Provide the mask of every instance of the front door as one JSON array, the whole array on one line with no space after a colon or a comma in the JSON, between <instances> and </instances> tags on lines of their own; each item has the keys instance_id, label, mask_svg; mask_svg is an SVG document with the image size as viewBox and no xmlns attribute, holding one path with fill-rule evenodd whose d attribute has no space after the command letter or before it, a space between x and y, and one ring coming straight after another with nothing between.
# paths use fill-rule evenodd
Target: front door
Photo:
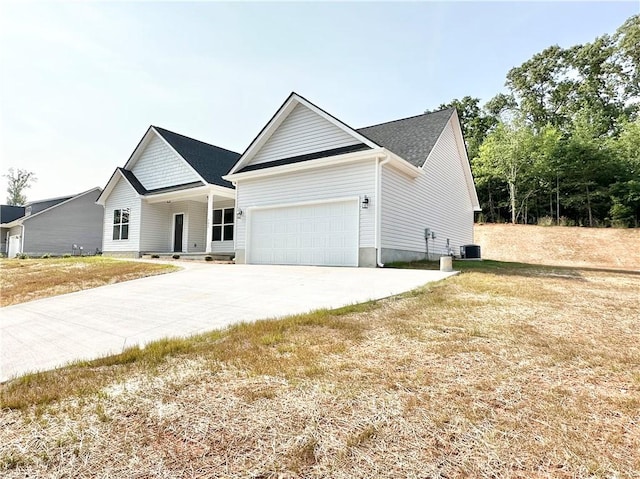
<instances>
[{"instance_id":1,"label":"front door","mask_svg":"<svg viewBox=\"0 0 640 479\"><path fill-rule=\"evenodd\" d=\"M183 248L183 237L184 215L182 214L176 214L174 224L174 245L173 252L182 252Z\"/></svg>"}]
</instances>

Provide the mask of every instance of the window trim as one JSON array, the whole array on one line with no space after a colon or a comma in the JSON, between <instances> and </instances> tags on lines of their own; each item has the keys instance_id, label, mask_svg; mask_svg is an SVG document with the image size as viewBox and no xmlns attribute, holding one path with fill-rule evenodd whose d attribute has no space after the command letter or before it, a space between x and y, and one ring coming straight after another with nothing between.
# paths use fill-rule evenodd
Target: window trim
<instances>
[{"instance_id":1,"label":"window trim","mask_svg":"<svg viewBox=\"0 0 640 479\"><path fill-rule=\"evenodd\" d=\"M235 207L229 207L225 208L219 208L213 209L212 234L212 242L216 242L233 241L234 237L235 222ZM234 228L232 229L231 238L225 238L224 231L226 226L233 226ZM220 239L214 239L214 228L218 226L221 230ZM231 210L231 222L225 222L225 211ZM221 214L221 218L220 223L215 223L215 212L220 210Z\"/></svg>"},{"instance_id":2,"label":"window trim","mask_svg":"<svg viewBox=\"0 0 640 479\"><path fill-rule=\"evenodd\" d=\"M130 221L131 213L131 208L117 208L113 210L112 231L112 241L125 241L129 240ZM123 226L127 226L127 232L126 239L122 237ZM123 212L127 211L127 221L123 223ZM119 217L120 221L116 223L116 212L119 212ZM116 239L114 236L116 226L118 229L118 236Z\"/></svg>"}]
</instances>

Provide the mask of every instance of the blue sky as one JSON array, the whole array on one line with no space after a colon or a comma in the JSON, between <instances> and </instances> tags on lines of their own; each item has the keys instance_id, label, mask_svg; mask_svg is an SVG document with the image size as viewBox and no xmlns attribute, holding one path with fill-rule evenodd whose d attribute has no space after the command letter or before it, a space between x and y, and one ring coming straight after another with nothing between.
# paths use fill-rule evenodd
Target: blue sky
<instances>
[{"instance_id":1,"label":"blue sky","mask_svg":"<svg viewBox=\"0 0 640 479\"><path fill-rule=\"evenodd\" d=\"M290 92L294 90L355 128L413 115L468 94L486 101L503 89L507 71L553 43L565 47L590 41L601 34L612 33L629 17L640 12L638 1L618 2L555 2L292 3L137 2L5 3L0 4L0 155L3 173L10 167L33 170L39 179L26 194L32 200L82 191L105 184L115 168L124 164L150 123L241 153ZM4 203L6 183L2 178L0 195Z\"/></svg>"}]
</instances>

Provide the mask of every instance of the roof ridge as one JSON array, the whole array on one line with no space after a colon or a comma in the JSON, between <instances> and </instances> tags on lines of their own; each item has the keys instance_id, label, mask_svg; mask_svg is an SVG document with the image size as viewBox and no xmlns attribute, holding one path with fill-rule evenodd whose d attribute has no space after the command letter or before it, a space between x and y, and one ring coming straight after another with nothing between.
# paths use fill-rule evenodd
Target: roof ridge
<instances>
[{"instance_id":1,"label":"roof ridge","mask_svg":"<svg viewBox=\"0 0 640 479\"><path fill-rule=\"evenodd\" d=\"M203 144L212 147L222 150L227 151L231 153L238 154L238 153L232 150L209 143L181 134L165 128L154 125L150 125L156 130L160 130L179 136L183 138Z\"/></svg>"},{"instance_id":2,"label":"roof ridge","mask_svg":"<svg viewBox=\"0 0 640 479\"><path fill-rule=\"evenodd\" d=\"M359 128L355 131L365 130L364 129L375 127L392 123L411 119L443 112L451 110L451 111L455 110L455 107L450 107L444 109L433 111L407 117L389 121L379 123Z\"/></svg>"},{"instance_id":3,"label":"roof ridge","mask_svg":"<svg viewBox=\"0 0 640 479\"><path fill-rule=\"evenodd\" d=\"M48 201L61 200L68 199L77 195L63 195L63 196L47 198L38 200L29 201L23 206L29 206L37 203L50 202Z\"/></svg>"}]
</instances>

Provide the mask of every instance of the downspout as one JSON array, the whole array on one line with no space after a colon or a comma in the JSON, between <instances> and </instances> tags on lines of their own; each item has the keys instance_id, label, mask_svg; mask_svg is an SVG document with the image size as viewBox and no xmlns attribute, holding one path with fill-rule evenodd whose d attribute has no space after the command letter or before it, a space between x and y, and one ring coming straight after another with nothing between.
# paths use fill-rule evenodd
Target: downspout
<instances>
[{"instance_id":1,"label":"downspout","mask_svg":"<svg viewBox=\"0 0 640 479\"><path fill-rule=\"evenodd\" d=\"M381 184L382 166L390 161L390 157L386 156L380 157L376 157L376 163L375 186L376 190L375 213L375 233L376 255L376 261L377 267L383 268L385 266L382 262L381 241L381 213L382 209L381 200ZM381 161L379 160L385 158Z\"/></svg>"},{"instance_id":2,"label":"downspout","mask_svg":"<svg viewBox=\"0 0 640 479\"><path fill-rule=\"evenodd\" d=\"M212 253L212 234L214 199L213 201L214 194L211 188L209 190L207 198L207 202L206 227L205 241L206 241L205 249L205 253Z\"/></svg>"},{"instance_id":3,"label":"downspout","mask_svg":"<svg viewBox=\"0 0 640 479\"><path fill-rule=\"evenodd\" d=\"M237 181L232 181L232 186L233 184L235 194L234 203L234 229L233 238L234 246L233 244L234 254L234 258L233 262L235 263L235 257L237 250L237 224L242 219L237 216L238 211L238 192ZM246 244L245 246L245 258L246 256Z\"/></svg>"},{"instance_id":4,"label":"downspout","mask_svg":"<svg viewBox=\"0 0 640 479\"><path fill-rule=\"evenodd\" d=\"M24 253L24 231L25 231L23 222L22 224L21 222L21 246L20 253Z\"/></svg>"}]
</instances>

